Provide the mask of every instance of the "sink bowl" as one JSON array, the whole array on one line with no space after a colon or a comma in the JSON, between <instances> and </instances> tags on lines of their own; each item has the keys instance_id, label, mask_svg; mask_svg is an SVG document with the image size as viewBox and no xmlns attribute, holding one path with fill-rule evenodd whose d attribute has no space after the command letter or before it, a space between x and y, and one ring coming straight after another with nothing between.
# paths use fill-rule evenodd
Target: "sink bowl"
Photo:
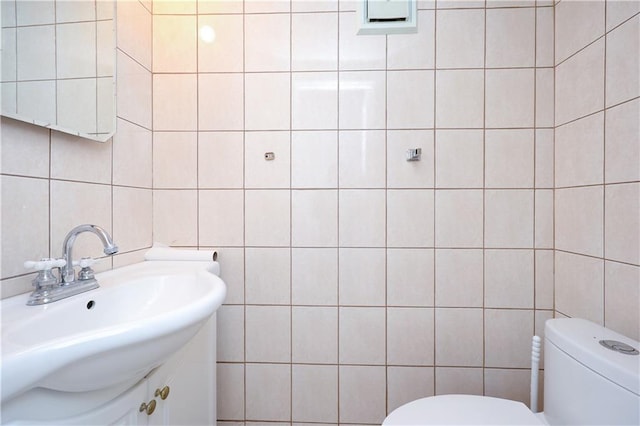
<instances>
[{"instance_id":1,"label":"sink bowl","mask_svg":"<svg viewBox=\"0 0 640 426\"><path fill-rule=\"evenodd\" d=\"M86 392L134 384L165 361L195 335L200 328L222 303L226 293L226 284L214 273L217 265L213 262L193 261L147 261L95 275L101 287L45 306L26 306L28 294L2 300L2 362L0 371L2 380L1 396L3 402L36 388L67 392Z\"/></svg>"}]
</instances>

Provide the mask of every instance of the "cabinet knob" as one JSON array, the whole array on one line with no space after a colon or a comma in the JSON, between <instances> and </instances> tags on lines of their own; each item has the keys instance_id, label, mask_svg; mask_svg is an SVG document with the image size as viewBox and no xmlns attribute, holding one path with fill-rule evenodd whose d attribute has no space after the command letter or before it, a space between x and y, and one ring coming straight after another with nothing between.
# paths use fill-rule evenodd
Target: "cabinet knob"
<instances>
[{"instance_id":1,"label":"cabinet knob","mask_svg":"<svg viewBox=\"0 0 640 426\"><path fill-rule=\"evenodd\" d=\"M148 403L142 403L139 409L139 412L145 412L146 410L147 415L151 415L155 410L156 406L156 402L154 398Z\"/></svg>"},{"instance_id":2,"label":"cabinet knob","mask_svg":"<svg viewBox=\"0 0 640 426\"><path fill-rule=\"evenodd\" d=\"M168 396L170 392L170 390L169 386L164 386L161 391L158 387L155 391L155 392L154 396L158 397L158 396L163 400L165 400Z\"/></svg>"}]
</instances>

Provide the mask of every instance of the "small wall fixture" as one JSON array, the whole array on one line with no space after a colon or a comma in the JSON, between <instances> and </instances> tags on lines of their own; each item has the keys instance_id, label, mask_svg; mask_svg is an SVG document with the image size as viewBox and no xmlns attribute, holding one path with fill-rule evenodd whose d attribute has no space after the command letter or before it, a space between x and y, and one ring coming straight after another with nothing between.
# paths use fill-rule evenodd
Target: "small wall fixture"
<instances>
[{"instance_id":1,"label":"small wall fixture","mask_svg":"<svg viewBox=\"0 0 640 426\"><path fill-rule=\"evenodd\" d=\"M406 160L409 161L420 161L421 157L421 148L415 148L411 149L408 149L406 153Z\"/></svg>"},{"instance_id":2,"label":"small wall fixture","mask_svg":"<svg viewBox=\"0 0 640 426\"><path fill-rule=\"evenodd\" d=\"M416 0L359 0L357 12L357 26L359 35L388 34L417 33L417 7Z\"/></svg>"}]
</instances>

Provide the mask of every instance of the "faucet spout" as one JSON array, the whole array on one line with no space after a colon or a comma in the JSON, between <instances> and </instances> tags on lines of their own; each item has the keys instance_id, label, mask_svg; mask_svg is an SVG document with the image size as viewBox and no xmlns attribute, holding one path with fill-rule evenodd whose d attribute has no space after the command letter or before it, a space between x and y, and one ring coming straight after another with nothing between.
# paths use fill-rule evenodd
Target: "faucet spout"
<instances>
[{"instance_id":1,"label":"faucet spout","mask_svg":"<svg viewBox=\"0 0 640 426\"><path fill-rule=\"evenodd\" d=\"M118 248L114 243L109 234L102 228L96 225L88 224L84 224L73 228L66 236L63 243L63 254L66 264L61 271L62 283L69 283L74 281L75 277L72 254L73 246L78 235L84 232L90 232L96 235L101 241L104 247L104 253L107 255L112 255L118 252Z\"/></svg>"}]
</instances>

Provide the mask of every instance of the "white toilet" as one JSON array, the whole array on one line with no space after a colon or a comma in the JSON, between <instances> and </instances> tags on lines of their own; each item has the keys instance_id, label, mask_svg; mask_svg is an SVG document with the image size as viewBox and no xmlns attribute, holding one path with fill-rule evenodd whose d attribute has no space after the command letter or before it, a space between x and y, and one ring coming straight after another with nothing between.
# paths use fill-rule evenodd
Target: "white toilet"
<instances>
[{"instance_id":1,"label":"white toilet","mask_svg":"<svg viewBox=\"0 0 640 426\"><path fill-rule=\"evenodd\" d=\"M520 402L497 398L468 395L444 395L425 398L408 403L391 412L384 421L382 425L459 425L463 424L486 425L617 425L640 425L640 356L638 352L640 343L589 321L571 318L550 320L545 323L545 351L544 412L535 414Z\"/></svg>"}]
</instances>

